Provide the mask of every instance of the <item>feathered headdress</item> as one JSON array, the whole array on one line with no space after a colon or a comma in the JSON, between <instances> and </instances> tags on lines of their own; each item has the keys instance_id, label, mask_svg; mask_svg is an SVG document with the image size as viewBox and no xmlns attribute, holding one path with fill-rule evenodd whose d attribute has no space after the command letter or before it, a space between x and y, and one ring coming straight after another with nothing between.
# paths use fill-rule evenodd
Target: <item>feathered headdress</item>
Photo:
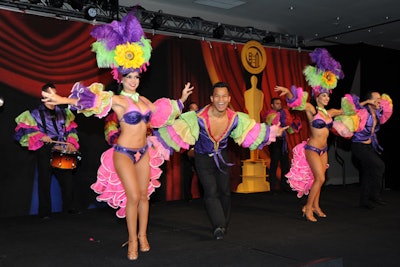
<instances>
[{"instance_id":1,"label":"feathered headdress","mask_svg":"<svg viewBox=\"0 0 400 267\"><path fill-rule=\"evenodd\" d=\"M92 51L96 53L97 64L99 68L112 68L113 78L120 81L120 76L136 70L140 72L144 72L149 64L152 49L150 40L145 38L144 32L139 22L135 16L132 10L128 15L123 18L120 22L115 20L108 24L95 26L91 32L91 36L98 40L92 44Z\"/></svg>"},{"instance_id":2,"label":"feathered headdress","mask_svg":"<svg viewBox=\"0 0 400 267\"><path fill-rule=\"evenodd\" d=\"M307 66L303 72L308 83L312 88L314 97L322 93L330 93L337 85L337 80L343 78L344 76L343 72L342 72L340 63L334 60L326 49L316 48L310 55L311 61L317 65L315 66Z\"/></svg>"}]
</instances>

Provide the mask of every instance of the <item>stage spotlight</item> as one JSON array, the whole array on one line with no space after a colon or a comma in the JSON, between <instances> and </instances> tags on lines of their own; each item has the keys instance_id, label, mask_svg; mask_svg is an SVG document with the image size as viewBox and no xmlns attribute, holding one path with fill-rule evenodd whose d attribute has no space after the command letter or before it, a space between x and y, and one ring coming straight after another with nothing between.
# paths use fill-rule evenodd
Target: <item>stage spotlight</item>
<instances>
[{"instance_id":1,"label":"stage spotlight","mask_svg":"<svg viewBox=\"0 0 400 267\"><path fill-rule=\"evenodd\" d=\"M216 27L213 31L213 37L215 38L220 39L224 36L224 32L225 30L223 26L224 25L220 25Z\"/></svg>"},{"instance_id":2,"label":"stage spotlight","mask_svg":"<svg viewBox=\"0 0 400 267\"><path fill-rule=\"evenodd\" d=\"M95 19L97 15L97 11L95 6L91 5L87 5L89 6L84 7L83 11L84 15L87 20L93 20Z\"/></svg>"},{"instance_id":3,"label":"stage spotlight","mask_svg":"<svg viewBox=\"0 0 400 267\"><path fill-rule=\"evenodd\" d=\"M267 34L262 40L263 43L266 44L275 42L275 37L271 34Z\"/></svg>"},{"instance_id":4,"label":"stage spotlight","mask_svg":"<svg viewBox=\"0 0 400 267\"><path fill-rule=\"evenodd\" d=\"M151 20L152 26L153 29L157 29L161 27L163 23L163 17L161 15L157 15Z\"/></svg>"},{"instance_id":5,"label":"stage spotlight","mask_svg":"<svg viewBox=\"0 0 400 267\"><path fill-rule=\"evenodd\" d=\"M63 6L64 2L63 0L48 0L48 5L52 6L50 7L61 8Z\"/></svg>"},{"instance_id":6,"label":"stage spotlight","mask_svg":"<svg viewBox=\"0 0 400 267\"><path fill-rule=\"evenodd\" d=\"M83 9L83 5L82 1L78 0L70 0L69 3L73 9L75 9L81 11Z\"/></svg>"}]
</instances>

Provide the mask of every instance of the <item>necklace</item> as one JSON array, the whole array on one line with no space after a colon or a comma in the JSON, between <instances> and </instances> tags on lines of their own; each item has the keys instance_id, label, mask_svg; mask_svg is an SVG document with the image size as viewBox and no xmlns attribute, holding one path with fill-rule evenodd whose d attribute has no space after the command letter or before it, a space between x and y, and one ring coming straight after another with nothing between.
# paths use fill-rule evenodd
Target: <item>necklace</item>
<instances>
[{"instance_id":1,"label":"necklace","mask_svg":"<svg viewBox=\"0 0 400 267\"><path fill-rule=\"evenodd\" d=\"M122 92L120 94L124 96L126 96L133 100L134 102L138 102L139 100L139 93L135 92L136 93L128 93L124 91L120 91Z\"/></svg>"},{"instance_id":2,"label":"necklace","mask_svg":"<svg viewBox=\"0 0 400 267\"><path fill-rule=\"evenodd\" d=\"M322 108L318 106L316 106L316 109L323 112L325 115L329 117L329 115L325 108Z\"/></svg>"}]
</instances>

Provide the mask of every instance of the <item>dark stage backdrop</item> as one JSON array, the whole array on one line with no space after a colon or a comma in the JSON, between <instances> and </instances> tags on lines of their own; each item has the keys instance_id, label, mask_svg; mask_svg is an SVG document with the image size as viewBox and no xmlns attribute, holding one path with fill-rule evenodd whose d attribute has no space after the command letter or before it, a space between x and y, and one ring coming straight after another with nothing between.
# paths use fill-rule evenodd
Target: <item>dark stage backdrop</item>
<instances>
[{"instance_id":1,"label":"dark stage backdrop","mask_svg":"<svg viewBox=\"0 0 400 267\"><path fill-rule=\"evenodd\" d=\"M384 181L384 187L387 189L398 190L400 187L400 180L397 173L398 165L397 159L400 148L397 128L400 123L399 109L400 101L399 79L400 67L400 51L381 47L372 46L361 43L360 44L335 46L329 47L330 52L342 65L346 77L338 83L338 87L335 90L334 99L329 102L335 106L339 106L341 96L346 93L358 91L363 100L366 93L371 90L376 90L382 93L386 93L392 98L393 104L393 115L385 124L381 125L381 129L378 133L378 139L380 144L384 149L382 157L386 165ZM339 144L345 150L350 150L350 141L341 138ZM345 164L353 164L349 162Z\"/></svg>"},{"instance_id":2,"label":"dark stage backdrop","mask_svg":"<svg viewBox=\"0 0 400 267\"><path fill-rule=\"evenodd\" d=\"M31 214L34 200L35 160L33 153L22 148L13 139L14 130L16 125L14 119L25 110L35 108L40 102L40 89L43 84L50 81L55 84L60 94L67 95L75 82L80 81L87 85L93 82L100 82L109 85L113 83L108 69L97 69L95 55L90 50L90 45L94 42L89 33L93 26L87 23L60 20L8 11L0 11L0 78L0 94L5 100L4 106L0 108L0 122L2 126L0 142L0 173L1 177L0 210L0 217ZM250 87L250 76L241 65L240 56L243 45L204 41L159 35L147 34L152 41L153 51L148 70L142 77L139 92L153 101L159 97L179 98L184 85L188 80L194 85L195 91L188 101L195 101L201 106L208 104L211 85L218 81L226 81L232 86L232 109L246 112L244 105L244 92ZM76 118L80 140L82 159L75 175L79 185L79 197L82 208L86 208L95 202L95 195L88 187L95 181L100 156L107 148L103 132L104 120L78 114ZM257 87L265 93L263 112L269 107L270 99L275 96L273 89L275 85L291 86L295 84L309 91L302 74L302 70L309 62L308 52L276 48L265 48L267 59L267 68L259 75ZM180 163L180 153L174 153L170 161L164 164L164 173L161 178L162 186L151 196L154 201L168 201L181 199L183 194ZM231 171L232 191L241 181L241 161L249 158L249 151L232 144L230 148L231 161L236 164ZM289 137L289 149L308 137L308 126L301 112L295 114L303 120L304 126L300 133ZM264 148L259 155L269 163L268 148ZM193 187L195 197L199 196L196 180Z\"/></svg>"}]
</instances>

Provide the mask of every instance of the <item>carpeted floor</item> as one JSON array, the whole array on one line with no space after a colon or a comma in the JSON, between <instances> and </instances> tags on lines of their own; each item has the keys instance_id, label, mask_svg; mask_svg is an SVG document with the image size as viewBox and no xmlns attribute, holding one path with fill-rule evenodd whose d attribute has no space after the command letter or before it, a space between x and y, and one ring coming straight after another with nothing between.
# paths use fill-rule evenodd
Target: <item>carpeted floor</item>
<instances>
[{"instance_id":1,"label":"carpeted floor","mask_svg":"<svg viewBox=\"0 0 400 267\"><path fill-rule=\"evenodd\" d=\"M148 236L151 246L151 252L140 253L137 261L131 262L126 259L126 248L121 248L121 244L127 239L125 221L116 217L113 210L109 207L86 210L79 214L54 214L50 220L42 220L35 216L8 218L0 218L0 267L38 266L42 267L87 266L103 267L146 266L322 266L346 267L369 266L400 266L400 192L387 190L382 194L389 204L370 210L358 208L358 185L345 186L325 186L322 193L321 206L329 217L319 219L317 223L307 222L301 215L301 209L305 199L298 199L294 193L282 193L275 195L268 193L240 194L233 193L231 222L227 234L223 240L213 240L209 221L201 200L168 202L156 202L151 204Z\"/></svg>"}]
</instances>

